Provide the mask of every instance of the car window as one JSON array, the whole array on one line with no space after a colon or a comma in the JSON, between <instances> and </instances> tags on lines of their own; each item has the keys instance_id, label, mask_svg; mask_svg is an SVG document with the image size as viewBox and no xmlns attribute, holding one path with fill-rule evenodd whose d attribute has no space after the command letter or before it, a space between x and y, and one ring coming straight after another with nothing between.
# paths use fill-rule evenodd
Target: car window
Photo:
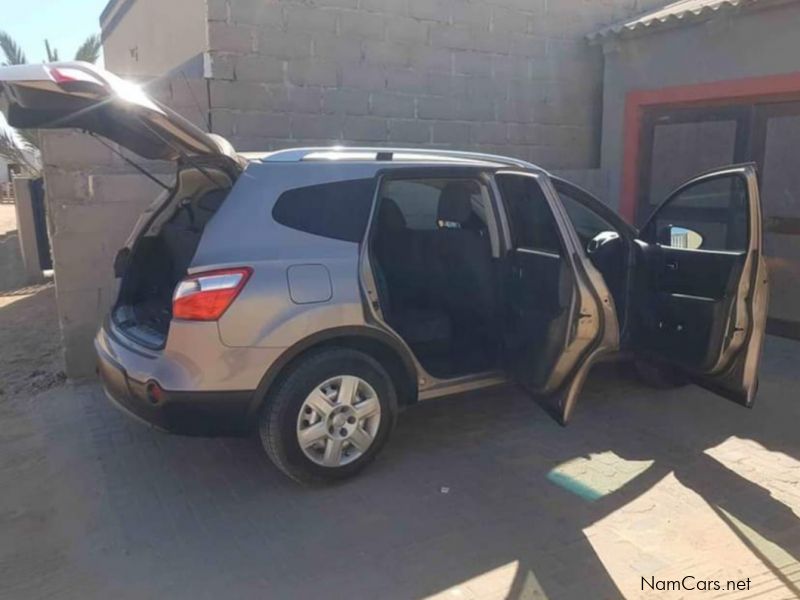
<instances>
[{"instance_id":1,"label":"car window","mask_svg":"<svg viewBox=\"0 0 800 600\"><path fill-rule=\"evenodd\" d=\"M555 254L561 254L561 240L556 221L538 181L532 177L510 174L497 175L496 180L508 213L513 245L517 248L525 248L541 250Z\"/></svg>"},{"instance_id":2,"label":"car window","mask_svg":"<svg viewBox=\"0 0 800 600\"><path fill-rule=\"evenodd\" d=\"M273 218L282 225L312 234L345 241L360 242L363 238L374 195L375 179L359 179L320 184L298 188L286 191L278 198L272 212Z\"/></svg>"},{"instance_id":3,"label":"car window","mask_svg":"<svg viewBox=\"0 0 800 600\"><path fill-rule=\"evenodd\" d=\"M392 200L402 212L406 227L413 230L429 231L439 229L439 204L444 189L449 185L463 181L471 190L470 199L472 207L472 217L478 220L483 227L487 224L486 207L488 199L488 191L485 185L476 179L438 178L424 178L420 179L407 179L387 180L381 190L380 198Z\"/></svg>"},{"instance_id":4,"label":"car window","mask_svg":"<svg viewBox=\"0 0 800 600\"><path fill-rule=\"evenodd\" d=\"M659 209L646 231L646 240L670 247L723 251L744 251L748 243L748 197L746 180L738 175L726 175L697 182L681 190Z\"/></svg>"},{"instance_id":5,"label":"car window","mask_svg":"<svg viewBox=\"0 0 800 600\"><path fill-rule=\"evenodd\" d=\"M558 190L561 201L584 247L600 233L608 231L617 231L616 228L598 214L585 205L576 200L562 191Z\"/></svg>"}]
</instances>

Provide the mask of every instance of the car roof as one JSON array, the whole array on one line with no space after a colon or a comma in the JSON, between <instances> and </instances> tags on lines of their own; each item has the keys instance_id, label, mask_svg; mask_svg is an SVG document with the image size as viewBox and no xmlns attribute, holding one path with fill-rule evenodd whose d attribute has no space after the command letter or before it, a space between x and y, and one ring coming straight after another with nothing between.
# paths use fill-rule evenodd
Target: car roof
<instances>
[{"instance_id":1,"label":"car roof","mask_svg":"<svg viewBox=\"0 0 800 600\"><path fill-rule=\"evenodd\" d=\"M268 163L285 162L323 162L334 161L347 163L380 162L421 165L454 166L475 166L491 168L517 168L546 172L536 165L517 158L474 152L432 149L403 148L355 147L331 146L329 147L312 147L294 148L268 152L243 153L239 155L248 161Z\"/></svg>"}]
</instances>

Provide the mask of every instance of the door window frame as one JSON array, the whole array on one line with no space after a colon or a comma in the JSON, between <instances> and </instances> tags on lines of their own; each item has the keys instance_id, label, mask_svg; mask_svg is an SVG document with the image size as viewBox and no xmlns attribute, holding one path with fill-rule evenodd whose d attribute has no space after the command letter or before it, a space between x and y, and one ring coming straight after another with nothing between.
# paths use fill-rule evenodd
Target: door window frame
<instances>
[{"instance_id":1,"label":"door window frame","mask_svg":"<svg viewBox=\"0 0 800 600\"><path fill-rule=\"evenodd\" d=\"M641 228L639 236L641 240L651 244L661 245L658 241L658 232L653 230L658 213L686 190L696 185L710 182L719 179L735 177L742 180L746 190L748 185L747 178L736 171L746 167L756 167L755 163L734 164L710 170L700 174L681 184L653 209ZM747 220L745 225L747 234L747 238L743 248L739 250L719 249L686 249L667 246L674 250L683 250L691 252L711 252L727 254L743 254L747 252L751 242L751 214L748 201L745 211Z\"/></svg>"},{"instance_id":2,"label":"door window frame","mask_svg":"<svg viewBox=\"0 0 800 600\"><path fill-rule=\"evenodd\" d=\"M643 226L647 223L654 212L653 207L660 207L661 203L654 205L650 202L650 189L652 178L654 145L656 128L661 125L736 121L733 155L729 161L715 167L720 168L728 164L734 165L746 162L748 156L751 125L751 116L750 107L745 104L730 104L712 107L707 106L685 107L653 107L645 110L642 117L640 147L641 151L638 175L638 191L635 207L635 223Z\"/></svg>"},{"instance_id":3,"label":"door window frame","mask_svg":"<svg viewBox=\"0 0 800 600\"><path fill-rule=\"evenodd\" d=\"M495 171L492 176L492 185L495 190L498 206L501 212L501 229L505 238L504 242L507 253L516 250L511 229L510 216L496 179L500 175L510 175L530 178L535 180L540 187L551 211L558 229L558 233L562 246L563 253L560 257L569 261L574 268L574 251L582 252L581 258L588 261L585 251L579 239L569 216L561 203L558 193L554 186L550 176L544 171L529 169L503 168ZM536 248L523 248L523 250L553 254Z\"/></svg>"}]
</instances>

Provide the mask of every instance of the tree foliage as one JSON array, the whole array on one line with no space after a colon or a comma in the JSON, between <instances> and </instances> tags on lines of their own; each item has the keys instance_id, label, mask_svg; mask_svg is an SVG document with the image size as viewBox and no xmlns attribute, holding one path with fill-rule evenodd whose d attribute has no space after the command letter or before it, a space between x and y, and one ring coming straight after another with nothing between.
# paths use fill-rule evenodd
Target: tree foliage
<instances>
[{"instance_id":1,"label":"tree foliage","mask_svg":"<svg viewBox=\"0 0 800 600\"><path fill-rule=\"evenodd\" d=\"M9 127L0 126L0 156L12 163L20 165L26 170L32 173L36 173L41 169L33 157L35 149L26 139L15 135L14 130Z\"/></svg>"},{"instance_id":2,"label":"tree foliage","mask_svg":"<svg viewBox=\"0 0 800 600\"><path fill-rule=\"evenodd\" d=\"M58 57L58 49L52 49L47 38L44 41L46 52L47 62L58 62L59 58Z\"/></svg>"},{"instance_id":3,"label":"tree foliage","mask_svg":"<svg viewBox=\"0 0 800 600\"><path fill-rule=\"evenodd\" d=\"M35 172L40 168L31 157L39 152L39 137L36 130L15 131L10 127L0 126L0 156L9 162L19 164L28 170ZM0 30L0 49L5 59L2 65L19 65L28 63L27 57L18 43L6 32ZM95 63L99 59L102 46L100 35L95 34L86 38L75 53L75 60ZM44 43L46 52L47 62L59 62L59 50L51 46L49 40L45 39Z\"/></svg>"},{"instance_id":4,"label":"tree foliage","mask_svg":"<svg viewBox=\"0 0 800 600\"><path fill-rule=\"evenodd\" d=\"M83 61L91 63L95 63L99 59L102 46L101 37L96 34L88 37L79 47L75 55L75 60L79 61Z\"/></svg>"},{"instance_id":5,"label":"tree foliage","mask_svg":"<svg viewBox=\"0 0 800 600\"><path fill-rule=\"evenodd\" d=\"M4 31L0 31L0 49L2 49L5 59L4 65L12 65L27 64L27 58L19 45Z\"/></svg>"}]
</instances>

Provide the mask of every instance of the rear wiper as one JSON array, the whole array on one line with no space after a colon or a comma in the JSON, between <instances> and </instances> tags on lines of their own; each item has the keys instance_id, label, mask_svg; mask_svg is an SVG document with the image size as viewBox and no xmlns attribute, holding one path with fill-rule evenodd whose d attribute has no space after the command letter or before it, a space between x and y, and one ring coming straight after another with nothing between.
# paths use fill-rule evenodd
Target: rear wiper
<instances>
[{"instance_id":1,"label":"rear wiper","mask_svg":"<svg viewBox=\"0 0 800 600\"><path fill-rule=\"evenodd\" d=\"M139 172L164 189L170 191L172 188L157 178L144 168L118 150L111 144L107 142L101 137L90 131L86 131L90 136L94 138L107 148L114 154L119 157Z\"/></svg>"}]
</instances>

